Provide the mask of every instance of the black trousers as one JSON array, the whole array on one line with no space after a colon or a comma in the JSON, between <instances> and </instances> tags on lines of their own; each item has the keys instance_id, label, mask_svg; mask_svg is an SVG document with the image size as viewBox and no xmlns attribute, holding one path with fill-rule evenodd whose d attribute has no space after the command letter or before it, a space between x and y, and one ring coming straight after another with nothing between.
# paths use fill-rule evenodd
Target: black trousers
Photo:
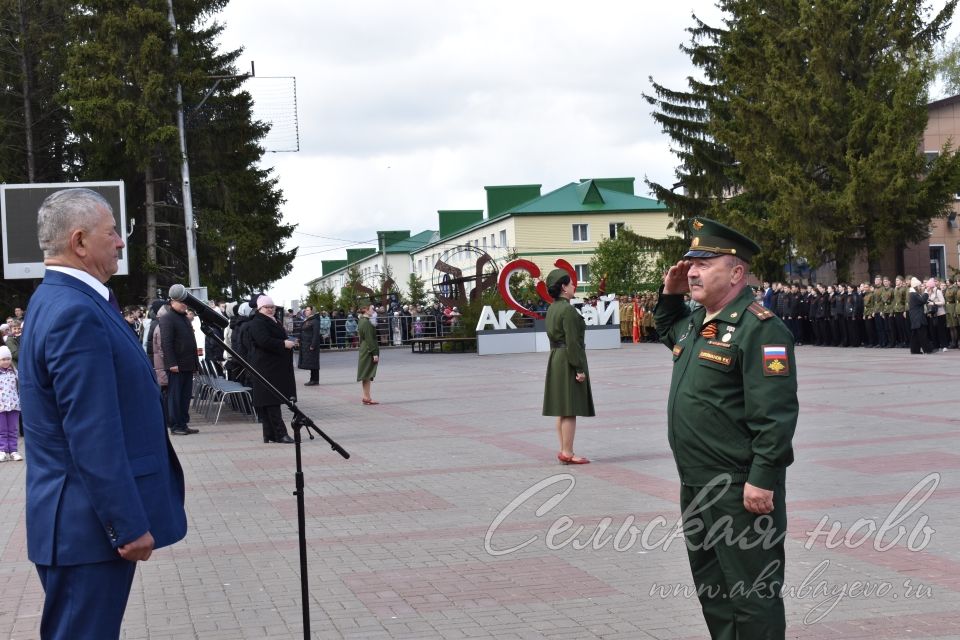
<instances>
[{"instance_id":1,"label":"black trousers","mask_svg":"<svg viewBox=\"0 0 960 640\"><path fill-rule=\"evenodd\" d=\"M911 330L910 349L911 354L920 354L925 351L930 352L931 350L928 343L928 333L927 326L925 325Z\"/></svg>"},{"instance_id":2,"label":"black trousers","mask_svg":"<svg viewBox=\"0 0 960 640\"><path fill-rule=\"evenodd\" d=\"M864 318L865 341L867 346L874 347L878 345L877 340L877 336L875 320L874 318Z\"/></svg>"},{"instance_id":3,"label":"black trousers","mask_svg":"<svg viewBox=\"0 0 960 640\"><path fill-rule=\"evenodd\" d=\"M881 347L885 347L888 345L886 320L882 314L877 313L874 318L877 346Z\"/></svg>"},{"instance_id":4,"label":"black trousers","mask_svg":"<svg viewBox=\"0 0 960 640\"><path fill-rule=\"evenodd\" d=\"M885 315L887 335L887 346L892 347L902 343L902 337L900 334L900 323L897 317L902 314L895 313Z\"/></svg>"},{"instance_id":5,"label":"black trousers","mask_svg":"<svg viewBox=\"0 0 960 640\"><path fill-rule=\"evenodd\" d=\"M268 405L257 408L262 425L263 437L265 441L279 440L288 435L287 429L282 417L281 405Z\"/></svg>"},{"instance_id":6,"label":"black trousers","mask_svg":"<svg viewBox=\"0 0 960 640\"><path fill-rule=\"evenodd\" d=\"M194 371L174 373L168 370L167 413L168 424L170 428L180 430L184 429L190 420L189 410L192 394Z\"/></svg>"}]
</instances>

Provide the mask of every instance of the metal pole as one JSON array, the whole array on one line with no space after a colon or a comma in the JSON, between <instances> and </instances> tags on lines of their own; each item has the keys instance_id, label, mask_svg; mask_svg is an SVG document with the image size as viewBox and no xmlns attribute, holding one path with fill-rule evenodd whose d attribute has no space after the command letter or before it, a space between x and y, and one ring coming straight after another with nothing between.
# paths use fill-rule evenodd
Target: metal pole
<instances>
[{"instance_id":1,"label":"metal pole","mask_svg":"<svg viewBox=\"0 0 960 640\"><path fill-rule=\"evenodd\" d=\"M181 166L184 218L186 238L186 246L190 288L195 289L200 286L193 212L188 158L187 151L183 108L182 89L178 82L176 91L177 107L177 120L181 153ZM174 59L178 58L178 46L176 38L177 27L174 16L173 5L173 0L168 0L169 13L168 18L174 35L173 46Z\"/></svg>"}]
</instances>

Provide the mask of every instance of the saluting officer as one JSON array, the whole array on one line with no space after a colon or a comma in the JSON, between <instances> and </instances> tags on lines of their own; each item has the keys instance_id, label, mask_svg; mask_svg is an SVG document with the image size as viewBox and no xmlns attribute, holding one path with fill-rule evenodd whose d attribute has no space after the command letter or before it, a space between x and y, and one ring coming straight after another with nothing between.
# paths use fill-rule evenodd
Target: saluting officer
<instances>
[{"instance_id":1,"label":"saluting officer","mask_svg":"<svg viewBox=\"0 0 960 640\"><path fill-rule=\"evenodd\" d=\"M783 639L785 634L785 614L780 592L784 577L785 491L786 469L793 461L792 440L798 415L798 405L793 336L780 319L755 301L747 280L750 260L760 249L752 240L712 220L696 217L691 224L692 244L682 260L667 271L655 315L660 338L673 352L673 370L668 402L668 437L681 480L681 503L689 562L711 638L726 640L750 638ZM691 312L682 301L686 292L702 306Z\"/></svg>"}]
</instances>

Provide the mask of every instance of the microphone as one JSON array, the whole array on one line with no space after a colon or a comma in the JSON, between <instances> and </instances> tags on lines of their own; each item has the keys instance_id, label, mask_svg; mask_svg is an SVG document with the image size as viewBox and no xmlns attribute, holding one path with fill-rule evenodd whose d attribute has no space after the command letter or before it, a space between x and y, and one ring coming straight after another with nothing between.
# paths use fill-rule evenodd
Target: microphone
<instances>
[{"instance_id":1,"label":"microphone","mask_svg":"<svg viewBox=\"0 0 960 640\"><path fill-rule=\"evenodd\" d=\"M229 320L219 312L210 307L205 303L192 295L182 284L175 284L170 287L168 294L169 298L181 302L194 311L202 323L207 323L218 327L224 330L229 324Z\"/></svg>"}]
</instances>

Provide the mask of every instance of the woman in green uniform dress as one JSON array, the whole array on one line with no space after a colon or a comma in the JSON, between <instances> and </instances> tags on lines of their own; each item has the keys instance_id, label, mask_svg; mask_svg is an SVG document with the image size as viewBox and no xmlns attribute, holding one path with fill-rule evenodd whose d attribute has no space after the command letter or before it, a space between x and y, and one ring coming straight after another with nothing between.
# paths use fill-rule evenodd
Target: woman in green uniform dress
<instances>
[{"instance_id":1,"label":"woman in green uniform dress","mask_svg":"<svg viewBox=\"0 0 960 640\"><path fill-rule=\"evenodd\" d=\"M373 305L368 303L363 309L357 328L357 333L359 344L359 354L357 379L362 385L362 404L367 405L375 405L379 403L371 399L370 391L372 382L377 372L379 357L379 347L375 329L370 320Z\"/></svg>"},{"instance_id":2,"label":"woman in green uniform dress","mask_svg":"<svg viewBox=\"0 0 960 640\"><path fill-rule=\"evenodd\" d=\"M546 314L546 329L551 348L546 375L543 408L543 416L557 416L557 431L560 443L560 451L557 457L562 464L589 464L589 459L574 454L573 445L576 428L576 416L595 416L584 343L585 323L581 316L569 302L575 295L575 286L566 272L557 268L549 273L546 280L549 293L554 299Z\"/></svg>"}]
</instances>

